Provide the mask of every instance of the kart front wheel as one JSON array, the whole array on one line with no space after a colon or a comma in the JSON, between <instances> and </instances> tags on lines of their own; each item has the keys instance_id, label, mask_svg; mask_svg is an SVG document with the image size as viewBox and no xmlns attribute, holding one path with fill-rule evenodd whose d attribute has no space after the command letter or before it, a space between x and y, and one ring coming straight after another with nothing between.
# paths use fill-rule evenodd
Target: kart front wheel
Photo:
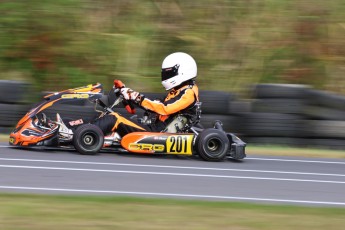
<instances>
[{"instance_id":1,"label":"kart front wheel","mask_svg":"<svg viewBox=\"0 0 345 230\"><path fill-rule=\"evenodd\" d=\"M77 128L74 134L73 140L73 144L75 148L80 154L87 155L94 155L98 153L101 149L103 147L104 141L104 137L103 133L99 127L95 125L91 124L84 124L86 125L82 125Z\"/></svg>"},{"instance_id":2,"label":"kart front wheel","mask_svg":"<svg viewBox=\"0 0 345 230\"><path fill-rule=\"evenodd\" d=\"M198 136L196 140L195 149L201 158L206 161L223 161L226 156L230 145L229 140L226 135L223 131L216 129L210 128L202 131Z\"/></svg>"}]
</instances>

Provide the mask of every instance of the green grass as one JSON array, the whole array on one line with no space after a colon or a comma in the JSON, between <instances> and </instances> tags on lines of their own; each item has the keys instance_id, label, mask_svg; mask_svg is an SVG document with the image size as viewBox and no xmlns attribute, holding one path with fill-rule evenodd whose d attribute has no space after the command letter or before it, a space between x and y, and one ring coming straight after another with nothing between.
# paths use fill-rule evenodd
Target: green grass
<instances>
[{"instance_id":1,"label":"green grass","mask_svg":"<svg viewBox=\"0 0 345 230\"><path fill-rule=\"evenodd\" d=\"M259 154L261 155L284 156L295 156L308 157L331 158L345 158L345 150L338 150L323 148L325 149L309 148L301 148L288 146L274 145L251 145L250 142L246 148L246 151L247 155L255 155Z\"/></svg>"},{"instance_id":2,"label":"green grass","mask_svg":"<svg viewBox=\"0 0 345 230\"><path fill-rule=\"evenodd\" d=\"M0 194L0 228L5 230L38 229L63 230L94 229L210 229L266 229L270 230L307 229L342 229L345 225L345 208L308 207L252 204L229 202L187 201L140 198L118 197L74 196L24 195L18 195Z\"/></svg>"},{"instance_id":3,"label":"green grass","mask_svg":"<svg viewBox=\"0 0 345 230\"><path fill-rule=\"evenodd\" d=\"M9 138L9 133L8 135L4 134L0 134L0 142L7 142L8 144Z\"/></svg>"},{"instance_id":4,"label":"green grass","mask_svg":"<svg viewBox=\"0 0 345 230\"><path fill-rule=\"evenodd\" d=\"M200 89L230 91L235 92L245 97L251 95L248 88L257 83L295 83L308 84L318 88L330 90L345 94L343 73L344 57L344 38L345 5L343 0L315 0L311 1L235 0L164 1L146 0L119 1L101 0L95 1L71 0L39 1L24 1L14 0L0 2L0 23L1 27L0 46L0 79L19 79L33 83L38 90L56 90L79 86L93 82L102 82L109 90L114 79L121 79L130 87L142 92L163 90L159 80L160 67L164 57L170 53L178 51L184 51L194 56L198 64L198 82Z\"/></svg>"}]
</instances>

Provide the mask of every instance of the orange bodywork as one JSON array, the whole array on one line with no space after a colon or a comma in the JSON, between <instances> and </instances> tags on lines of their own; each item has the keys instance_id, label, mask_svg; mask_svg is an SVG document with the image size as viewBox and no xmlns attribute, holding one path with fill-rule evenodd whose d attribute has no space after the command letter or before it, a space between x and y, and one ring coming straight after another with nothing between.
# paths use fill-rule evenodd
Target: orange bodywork
<instances>
[{"instance_id":1,"label":"orange bodywork","mask_svg":"<svg viewBox=\"0 0 345 230\"><path fill-rule=\"evenodd\" d=\"M103 91L103 86L99 83L95 84L92 84L78 88L70 89L50 94L45 96L44 101L33 108L20 119L17 124L14 131L10 135L9 143L12 145L26 146L35 145L42 145L44 141L53 138L57 134L59 126L56 124L52 124L51 128L44 128L37 124L37 120L36 115L41 112L55 104L65 100L70 100L87 99L101 96Z\"/></svg>"},{"instance_id":2,"label":"orange bodywork","mask_svg":"<svg viewBox=\"0 0 345 230\"><path fill-rule=\"evenodd\" d=\"M18 122L14 131L10 135L9 143L12 145L21 146L39 146L50 145L57 146L59 143L59 124L52 122L47 127L43 126L36 115L55 104L66 100L89 99L99 99L102 95L102 84L95 84L50 94L46 96L44 101L32 109ZM145 132L144 131L130 133L122 137L120 145L129 152L148 154L168 154L189 155L193 155L193 143L196 136L192 133L173 133ZM114 132L120 122L130 122L132 126L141 129L141 128L130 121L124 121L119 117L117 117L118 121L113 128Z\"/></svg>"},{"instance_id":3,"label":"orange bodywork","mask_svg":"<svg viewBox=\"0 0 345 230\"><path fill-rule=\"evenodd\" d=\"M184 155L192 155L193 150L193 146L194 134L181 134L169 133L147 132L134 132L128 134L122 138L121 142L121 146L130 152L150 154L159 153L175 154Z\"/></svg>"},{"instance_id":4,"label":"orange bodywork","mask_svg":"<svg viewBox=\"0 0 345 230\"><path fill-rule=\"evenodd\" d=\"M43 141L51 138L54 137L57 133L59 126L55 124L50 128L52 129L44 129L40 128L36 125L35 124L36 120L34 119L29 118L26 123L14 130L10 135L9 143L12 145L27 146L36 145L40 145Z\"/></svg>"}]
</instances>

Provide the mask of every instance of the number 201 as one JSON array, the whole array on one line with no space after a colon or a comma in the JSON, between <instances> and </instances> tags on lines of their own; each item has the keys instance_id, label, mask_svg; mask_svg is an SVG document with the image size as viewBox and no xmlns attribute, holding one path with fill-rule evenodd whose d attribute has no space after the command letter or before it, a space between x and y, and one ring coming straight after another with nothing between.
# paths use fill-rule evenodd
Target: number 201
<instances>
[{"instance_id":1,"label":"number 201","mask_svg":"<svg viewBox=\"0 0 345 230\"><path fill-rule=\"evenodd\" d=\"M176 153L174 152L181 153L183 150L183 152L187 152L187 143L188 139L185 135L184 137L180 136L174 137L174 136L170 138L171 143L170 150L171 153Z\"/></svg>"}]
</instances>

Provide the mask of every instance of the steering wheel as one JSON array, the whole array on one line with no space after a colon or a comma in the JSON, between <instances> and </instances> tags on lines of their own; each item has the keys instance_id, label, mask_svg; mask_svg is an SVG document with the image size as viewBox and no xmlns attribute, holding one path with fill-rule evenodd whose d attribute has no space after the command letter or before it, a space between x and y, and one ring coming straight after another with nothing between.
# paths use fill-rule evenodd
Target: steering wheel
<instances>
[{"instance_id":1,"label":"steering wheel","mask_svg":"<svg viewBox=\"0 0 345 230\"><path fill-rule=\"evenodd\" d=\"M136 112L134 105L132 101L128 101L124 99L120 92L120 89L125 87L125 84L121 83L123 82L119 80L114 80L114 91L117 96L119 96L123 98L122 102L127 111L131 114L135 114Z\"/></svg>"}]
</instances>

